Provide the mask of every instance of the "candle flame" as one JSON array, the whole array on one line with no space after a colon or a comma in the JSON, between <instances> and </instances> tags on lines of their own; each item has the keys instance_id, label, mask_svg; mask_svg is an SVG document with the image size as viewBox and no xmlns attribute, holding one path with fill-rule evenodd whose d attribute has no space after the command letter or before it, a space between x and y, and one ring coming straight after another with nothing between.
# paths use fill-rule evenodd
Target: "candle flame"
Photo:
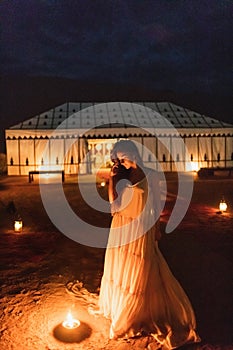
<instances>
[{"instance_id":1,"label":"candle flame","mask_svg":"<svg viewBox=\"0 0 233 350\"><path fill-rule=\"evenodd\" d=\"M66 322L67 320L67 324L71 329L73 327L74 323L74 322L71 312L69 312L67 316Z\"/></svg>"},{"instance_id":2,"label":"candle flame","mask_svg":"<svg viewBox=\"0 0 233 350\"><path fill-rule=\"evenodd\" d=\"M73 318L73 317L70 311L69 311L66 318L67 319L63 322L63 326L68 329L72 329L76 328L80 325L80 321Z\"/></svg>"}]
</instances>

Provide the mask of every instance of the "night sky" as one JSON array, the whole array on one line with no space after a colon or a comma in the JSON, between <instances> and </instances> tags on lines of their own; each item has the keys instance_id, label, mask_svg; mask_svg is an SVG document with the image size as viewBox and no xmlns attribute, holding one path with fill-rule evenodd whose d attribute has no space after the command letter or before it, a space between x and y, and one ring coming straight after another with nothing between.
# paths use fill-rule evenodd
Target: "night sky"
<instances>
[{"instance_id":1,"label":"night sky","mask_svg":"<svg viewBox=\"0 0 233 350\"><path fill-rule=\"evenodd\" d=\"M229 0L131 0L98 0L94 1L86 0L49 0L4 0L0 4L1 38L1 60L0 67L2 79L1 90L2 107L1 112L2 126L6 127L68 100L76 101L85 100L113 100L122 98L129 101L150 99L158 100L174 97L173 102L180 102L183 106L192 107L197 106L196 110L216 118L231 121L232 76L232 32L233 2ZM200 102L198 110L198 98Z\"/></svg>"}]
</instances>

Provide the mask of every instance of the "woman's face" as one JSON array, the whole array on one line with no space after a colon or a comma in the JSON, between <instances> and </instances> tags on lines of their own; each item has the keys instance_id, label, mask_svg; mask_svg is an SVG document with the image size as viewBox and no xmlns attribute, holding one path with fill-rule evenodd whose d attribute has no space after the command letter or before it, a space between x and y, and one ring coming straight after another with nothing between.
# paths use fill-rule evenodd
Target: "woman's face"
<instances>
[{"instance_id":1,"label":"woman's face","mask_svg":"<svg viewBox=\"0 0 233 350\"><path fill-rule=\"evenodd\" d=\"M130 160L128 155L122 152L117 152L117 157L119 160L121 164L122 165L127 169L132 168L130 167L136 168L136 163L134 161Z\"/></svg>"}]
</instances>

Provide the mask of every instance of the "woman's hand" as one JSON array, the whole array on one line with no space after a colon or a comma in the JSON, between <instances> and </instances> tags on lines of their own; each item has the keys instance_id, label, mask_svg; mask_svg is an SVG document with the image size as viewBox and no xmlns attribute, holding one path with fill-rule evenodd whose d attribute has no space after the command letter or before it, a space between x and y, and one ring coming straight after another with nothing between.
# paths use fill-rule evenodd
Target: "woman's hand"
<instances>
[{"instance_id":1,"label":"woman's hand","mask_svg":"<svg viewBox=\"0 0 233 350\"><path fill-rule=\"evenodd\" d=\"M112 167L110 172L110 176L112 177L116 176L119 172L119 164L115 163Z\"/></svg>"}]
</instances>

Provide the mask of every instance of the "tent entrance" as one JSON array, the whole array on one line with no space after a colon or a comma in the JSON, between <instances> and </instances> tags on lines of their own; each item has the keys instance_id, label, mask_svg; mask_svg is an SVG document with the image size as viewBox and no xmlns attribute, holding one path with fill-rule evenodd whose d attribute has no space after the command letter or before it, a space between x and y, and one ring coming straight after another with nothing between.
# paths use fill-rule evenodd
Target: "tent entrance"
<instances>
[{"instance_id":1,"label":"tent entrance","mask_svg":"<svg viewBox=\"0 0 233 350\"><path fill-rule=\"evenodd\" d=\"M118 139L89 139L88 142L88 158L90 162L90 172L92 173L96 173L99 169L106 168L106 169L111 167L111 164L110 153L112 149L114 144L117 140Z\"/></svg>"}]
</instances>

